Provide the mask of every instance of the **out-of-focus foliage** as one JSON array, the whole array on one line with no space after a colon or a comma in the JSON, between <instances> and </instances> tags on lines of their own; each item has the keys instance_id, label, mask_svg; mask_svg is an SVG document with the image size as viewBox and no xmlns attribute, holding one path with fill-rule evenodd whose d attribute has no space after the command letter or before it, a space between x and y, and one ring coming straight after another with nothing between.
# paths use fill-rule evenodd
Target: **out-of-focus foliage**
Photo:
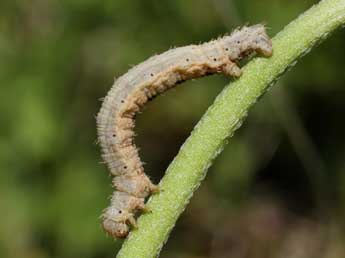
<instances>
[{"instance_id":1,"label":"out-of-focus foliage","mask_svg":"<svg viewBox=\"0 0 345 258\"><path fill-rule=\"evenodd\" d=\"M0 215L0 256L37 258L56 257L113 257L121 243L104 236L99 223L99 216L108 203L111 188L108 173L102 164L96 140L95 118L101 103L98 99L105 95L115 77L125 73L132 64L137 64L152 55L176 46L205 41L223 34L244 23L266 23L272 36L316 1L275 1L271 0L255 1L208 0L194 1L137 1L43 0L23 1L1 0L0 5ZM340 31L303 59L254 107L247 120L209 171L208 176L179 221L160 257L237 257L290 257L344 257L345 173L345 122L343 118L345 110L345 31ZM185 139L227 80L219 75L188 82L150 103L137 120L137 143L149 174L157 182Z\"/></svg>"}]
</instances>

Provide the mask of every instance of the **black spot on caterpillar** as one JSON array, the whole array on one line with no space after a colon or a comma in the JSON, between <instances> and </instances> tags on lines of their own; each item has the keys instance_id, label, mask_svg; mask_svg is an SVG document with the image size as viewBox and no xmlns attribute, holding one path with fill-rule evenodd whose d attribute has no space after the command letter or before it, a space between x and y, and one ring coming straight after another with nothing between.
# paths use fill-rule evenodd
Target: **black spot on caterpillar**
<instances>
[{"instance_id":1,"label":"black spot on caterpillar","mask_svg":"<svg viewBox=\"0 0 345 258\"><path fill-rule=\"evenodd\" d=\"M110 172L114 177L113 184L116 189L111 199L111 204L104 212L102 216L103 222L103 227L111 236L120 238L127 236L131 225L136 226L135 214L139 211L145 210L145 198L151 194L158 191L158 187L152 183L146 175L136 147L133 143L134 131L134 116L144 104L155 96L169 89L186 80L220 72L228 76L240 77L241 69L237 66L236 62L253 52L268 56L272 55L272 44L262 24L256 25L235 30L232 34L215 40L198 45L190 45L169 50L159 55L154 56L129 70L126 74L117 79L105 98L97 118L98 139L102 150L102 156Z\"/></svg>"}]
</instances>

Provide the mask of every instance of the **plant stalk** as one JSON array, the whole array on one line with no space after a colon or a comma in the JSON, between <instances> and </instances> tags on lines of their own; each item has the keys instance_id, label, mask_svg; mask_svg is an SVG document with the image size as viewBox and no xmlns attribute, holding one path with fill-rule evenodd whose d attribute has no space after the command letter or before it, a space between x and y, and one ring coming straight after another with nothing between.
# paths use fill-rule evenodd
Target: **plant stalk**
<instances>
[{"instance_id":1,"label":"plant stalk","mask_svg":"<svg viewBox=\"0 0 345 258\"><path fill-rule=\"evenodd\" d=\"M222 150L227 141L241 125L249 110L283 73L295 64L300 57L307 53L319 42L325 39L332 31L345 24L345 0L323 0L293 21L273 38L273 56L269 58L255 58L243 68L243 75L237 80L226 86L216 99L214 103L206 112L182 147L177 155L168 168L166 174L160 182L161 193L152 196L148 202L148 206L152 212L142 215L138 220L138 229L132 231L126 240L117 256L119 258L153 258L158 257L160 251L180 215L184 210L194 192L198 187L205 176L214 159Z\"/></svg>"}]
</instances>

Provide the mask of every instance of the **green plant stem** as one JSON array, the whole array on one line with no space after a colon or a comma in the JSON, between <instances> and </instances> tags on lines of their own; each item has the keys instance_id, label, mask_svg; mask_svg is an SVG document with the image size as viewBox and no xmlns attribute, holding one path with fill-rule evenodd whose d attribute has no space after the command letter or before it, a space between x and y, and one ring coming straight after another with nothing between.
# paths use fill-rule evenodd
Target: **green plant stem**
<instances>
[{"instance_id":1,"label":"green plant stem","mask_svg":"<svg viewBox=\"0 0 345 258\"><path fill-rule=\"evenodd\" d=\"M166 174L160 183L161 192L155 195L149 200L148 205L152 212L141 216L138 221L138 229L132 231L128 238L124 243L117 257L122 258L152 258L157 257L170 232L189 201L193 193L199 186L213 160L222 150L228 138L232 136L247 115L249 109L267 90L282 73L295 64L299 57L306 53L319 41L325 38L331 32L345 23L345 0L324 0L311 8L283 29L273 40L274 55L270 58L256 58L243 68L243 76L224 89L194 129L167 170Z\"/></svg>"}]
</instances>

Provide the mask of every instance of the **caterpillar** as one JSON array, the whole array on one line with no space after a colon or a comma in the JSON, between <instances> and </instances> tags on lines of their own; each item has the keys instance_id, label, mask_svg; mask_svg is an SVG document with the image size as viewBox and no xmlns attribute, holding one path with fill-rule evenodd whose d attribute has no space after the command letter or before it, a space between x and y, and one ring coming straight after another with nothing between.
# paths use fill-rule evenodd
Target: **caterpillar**
<instances>
[{"instance_id":1,"label":"caterpillar","mask_svg":"<svg viewBox=\"0 0 345 258\"><path fill-rule=\"evenodd\" d=\"M143 164L139 158L138 151L133 141L134 136L135 116L144 104L159 94L186 80L216 73L221 73L227 76L238 77L242 74L237 64L238 61L254 52L269 57L272 53L272 44L263 25L258 24L250 27L245 26L232 32L230 35L198 45L192 45L171 49L161 54L154 56L134 67L116 80L104 100L97 116L97 122L98 140L100 144L103 159L113 177L113 185L116 189L112 196L110 205L102 215L102 225L105 231L110 235L117 238L123 238L127 236L131 226L136 227L136 214L141 211L145 211L145 198L151 194L159 191L158 186L154 185L144 172Z\"/></svg>"}]
</instances>

